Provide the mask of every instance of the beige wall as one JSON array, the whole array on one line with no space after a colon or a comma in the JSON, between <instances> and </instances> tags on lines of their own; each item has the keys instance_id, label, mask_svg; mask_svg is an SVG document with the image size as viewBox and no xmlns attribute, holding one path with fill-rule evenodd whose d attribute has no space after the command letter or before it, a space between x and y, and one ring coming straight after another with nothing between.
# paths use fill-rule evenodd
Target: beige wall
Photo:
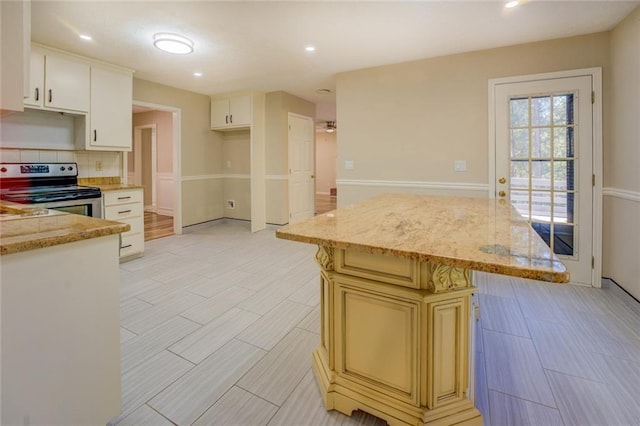
<instances>
[{"instance_id":1,"label":"beige wall","mask_svg":"<svg viewBox=\"0 0 640 426\"><path fill-rule=\"evenodd\" d=\"M222 148L222 137L219 133L210 131L210 97L143 80L134 78L133 85L133 100L175 107L181 109L181 164L182 190L182 227L219 218L223 215L222 202L222 183L217 179L212 179L211 176L222 172L221 152Z\"/></svg>"},{"instance_id":2,"label":"beige wall","mask_svg":"<svg viewBox=\"0 0 640 426\"><path fill-rule=\"evenodd\" d=\"M249 130L242 130L240 131L234 131L224 132L223 136L222 153L222 161L224 169L223 188L224 200L224 216L236 219L251 220L251 196L250 177L251 173L250 152L250 142L251 136ZM233 200L235 205L234 209L229 208L227 204L227 200Z\"/></svg>"},{"instance_id":3,"label":"beige wall","mask_svg":"<svg viewBox=\"0 0 640 426\"><path fill-rule=\"evenodd\" d=\"M325 194L330 194L330 188L336 188L336 164L337 156L336 133L328 133L322 130L316 132L316 193Z\"/></svg>"},{"instance_id":4,"label":"beige wall","mask_svg":"<svg viewBox=\"0 0 640 426\"><path fill-rule=\"evenodd\" d=\"M611 32L611 91L610 138L605 139L604 177L603 248L603 275L612 278L634 296L640 300L640 100L640 8L636 9Z\"/></svg>"},{"instance_id":5,"label":"beige wall","mask_svg":"<svg viewBox=\"0 0 640 426\"><path fill-rule=\"evenodd\" d=\"M158 173L172 173L173 165L173 120L171 112L163 111L151 111L147 112L133 114L133 127L156 124L157 163L157 169Z\"/></svg>"},{"instance_id":6,"label":"beige wall","mask_svg":"<svg viewBox=\"0 0 640 426\"><path fill-rule=\"evenodd\" d=\"M609 32L541 42L428 59L344 73L337 75L337 120L340 126L337 138L338 152L338 204L343 206L381 191L430 192L429 183L470 184L471 188L459 194L486 196L488 180L488 80L494 78L593 67L603 67L605 120L604 134L607 141L608 93L610 89ZM381 188L366 184L368 180L388 181L399 184L391 188ZM454 160L467 160L467 172L454 172ZM344 170L344 160L354 160L354 170ZM401 182L413 183L404 188ZM479 191L472 187L481 184Z\"/></svg>"},{"instance_id":7,"label":"beige wall","mask_svg":"<svg viewBox=\"0 0 640 426\"><path fill-rule=\"evenodd\" d=\"M304 100L282 91L266 93L265 102L265 120L266 148L265 155L267 180L266 185L266 214L267 223L278 224L284 224L288 222L289 207L288 192L288 164L288 112L310 117L315 120L315 104Z\"/></svg>"}]
</instances>

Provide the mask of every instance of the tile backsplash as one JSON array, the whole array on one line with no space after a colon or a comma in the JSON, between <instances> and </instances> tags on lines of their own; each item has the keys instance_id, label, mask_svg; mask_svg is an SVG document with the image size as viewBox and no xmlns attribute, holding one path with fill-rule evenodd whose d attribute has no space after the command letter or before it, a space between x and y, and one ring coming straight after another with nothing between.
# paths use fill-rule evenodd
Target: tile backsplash
<instances>
[{"instance_id":1,"label":"tile backsplash","mask_svg":"<svg viewBox=\"0 0 640 426\"><path fill-rule=\"evenodd\" d=\"M122 153L118 152L98 151L68 151L21 149L16 149L0 148L0 162L76 162L78 165L79 178L122 176Z\"/></svg>"}]
</instances>

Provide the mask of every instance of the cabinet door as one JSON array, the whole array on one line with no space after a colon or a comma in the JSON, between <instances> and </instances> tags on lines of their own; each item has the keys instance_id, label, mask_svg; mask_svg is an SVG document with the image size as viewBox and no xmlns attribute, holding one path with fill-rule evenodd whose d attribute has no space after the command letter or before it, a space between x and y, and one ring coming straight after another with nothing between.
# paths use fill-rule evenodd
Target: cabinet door
<instances>
[{"instance_id":1,"label":"cabinet door","mask_svg":"<svg viewBox=\"0 0 640 426\"><path fill-rule=\"evenodd\" d=\"M45 67L45 58L43 53L36 51L32 51L30 56L31 60L30 63L29 92L29 96L24 99L24 104L29 106L42 107L43 105L43 100L45 96L44 91Z\"/></svg>"},{"instance_id":2,"label":"cabinet door","mask_svg":"<svg viewBox=\"0 0 640 426\"><path fill-rule=\"evenodd\" d=\"M89 111L90 97L90 66L87 64L71 60L55 55L46 55L45 60L45 106L53 108L85 112Z\"/></svg>"},{"instance_id":3,"label":"cabinet door","mask_svg":"<svg viewBox=\"0 0 640 426\"><path fill-rule=\"evenodd\" d=\"M130 151L132 146L131 134L132 124L132 76L128 73L115 71L93 67L91 71L91 89L90 130L88 148L125 150Z\"/></svg>"},{"instance_id":4,"label":"cabinet door","mask_svg":"<svg viewBox=\"0 0 640 426\"><path fill-rule=\"evenodd\" d=\"M216 128L229 127L229 98L222 98L220 99L212 99L211 104L211 127Z\"/></svg>"},{"instance_id":5,"label":"cabinet door","mask_svg":"<svg viewBox=\"0 0 640 426\"><path fill-rule=\"evenodd\" d=\"M241 126L247 126L251 125L251 96L241 96L231 97L229 101L229 119L230 125L234 127Z\"/></svg>"}]
</instances>

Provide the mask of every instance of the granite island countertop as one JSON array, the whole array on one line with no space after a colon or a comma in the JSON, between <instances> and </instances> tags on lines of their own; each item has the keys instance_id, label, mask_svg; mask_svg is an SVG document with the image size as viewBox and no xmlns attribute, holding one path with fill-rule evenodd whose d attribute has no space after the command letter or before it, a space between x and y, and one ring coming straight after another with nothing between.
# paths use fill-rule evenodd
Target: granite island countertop
<instances>
[{"instance_id":1,"label":"granite island countertop","mask_svg":"<svg viewBox=\"0 0 640 426\"><path fill-rule=\"evenodd\" d=\"M400 194L385 194L297 223L280 228L275 232L278 238L342 249L348 248L430 262L511 276L561 283L569 282L569 274L564 266L540 237L513 207L504 200Z\"/></svg>"},{"instance_id":2,"label":"granite island countertop","mask_svg":"<svg viewBox=\"0 0 640 426\"><path fill-rule=\"evenodd\" d=\"M130 229L130 225L122 223L62 212L50 209L37 208L18 205L11 203L1 202L0 207L0 255L15 253L67 243L125 232Z\"/></svg>"}]
</instances>

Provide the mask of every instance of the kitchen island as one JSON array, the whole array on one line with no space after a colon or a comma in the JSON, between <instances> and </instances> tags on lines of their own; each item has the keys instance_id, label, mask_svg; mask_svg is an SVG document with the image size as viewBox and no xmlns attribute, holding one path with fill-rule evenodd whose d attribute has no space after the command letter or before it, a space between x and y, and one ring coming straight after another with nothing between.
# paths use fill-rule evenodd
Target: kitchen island
<instances>
[{"instance_id":1,"label":"kitchen island","mask_svg":"<svg viewBox=\"0 0 640 426\"><path fill-rule=\"evenodd\" d=\"M0 365L1 387L0 423L10 425L43 424L76 425L103 425L119 413L121 404L119 332L119 234L128 230L130 225L45 209L0 203Z\"/></svg>"},{"instance_id":2,"label":"kitchen island","mask_svg":"<svg viewBox=\"0 0 640 426\"><path fill-rule=\"evenodd\" d=\"M276 237L318 245L316 260L320 267L321 316L320 347L313 353L313 368L327 409L335 409L348 415L358 408L383 419L391 425L454 424L482 425L481 416L470 398L470 376L473 372L473 342L471 338L473 279L472 270L482 271L560 283L568 282L569 277L565 267L517 211L502 200L393 194L386 194L279 229Z\"/></svg>"}]
</instances>

